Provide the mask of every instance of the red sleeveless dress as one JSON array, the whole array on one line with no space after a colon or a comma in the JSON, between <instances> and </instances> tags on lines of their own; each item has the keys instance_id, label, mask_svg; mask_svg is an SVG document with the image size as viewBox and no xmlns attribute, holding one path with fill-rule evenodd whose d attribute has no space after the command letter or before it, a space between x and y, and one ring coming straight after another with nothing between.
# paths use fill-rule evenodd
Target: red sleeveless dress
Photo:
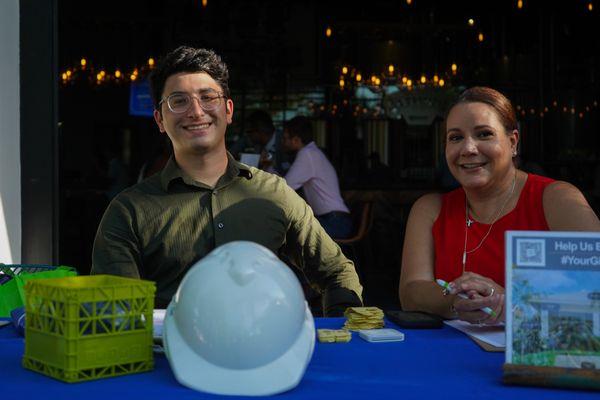
<instances>
[{"instance_id":1,"label":"red sleeveless dress","mask_svg":"<svg viewBox=\"0 0 600 400\"><path fill-rule=\"evenodd\" d=\"M549 178L528 174L528 178L522 190L516 206L513 210L496 221L490 233L479 249L467 255L465 271L474 272L491 279L500 285L505 287L505 230L536 230L545 231L549 230L543 209L543 194L545 187L555 181ZM443 195L440 213L432 228L435 248L435 264L434 269L435 277L449 282L459 277L462 273L462 259L466 229L470 230L468 234L467 251L475 248L489 229L489 225L475 222L467 229L465 221L465 192L460 188Z\"/></svg>"}]
</instances>

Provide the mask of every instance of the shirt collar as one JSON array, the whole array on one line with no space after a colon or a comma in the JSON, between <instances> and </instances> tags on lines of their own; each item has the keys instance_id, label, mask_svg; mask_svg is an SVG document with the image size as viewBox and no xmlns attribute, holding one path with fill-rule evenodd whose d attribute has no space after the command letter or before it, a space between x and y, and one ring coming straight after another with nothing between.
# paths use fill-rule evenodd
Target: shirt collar
<instances>
[{"instance_id":1,"label":"shirt collar","mask_svg":"<svg viewBox=\"0 0 600 400\"><path fill-rule=\"evenodd\" d=\"M179 180L188 185L202 188L211 189L208 186L195 181L180 168L172 155L161 172L160 179L163 190L168 191L172 182ZM231 154L227 152L228 161L226 171L219 179L215 187L216 188L220 188L228 184L238 177L242 177L249 180L252 179L253 175L249 167L235 160Z\"/></svg>"}]
</instances>

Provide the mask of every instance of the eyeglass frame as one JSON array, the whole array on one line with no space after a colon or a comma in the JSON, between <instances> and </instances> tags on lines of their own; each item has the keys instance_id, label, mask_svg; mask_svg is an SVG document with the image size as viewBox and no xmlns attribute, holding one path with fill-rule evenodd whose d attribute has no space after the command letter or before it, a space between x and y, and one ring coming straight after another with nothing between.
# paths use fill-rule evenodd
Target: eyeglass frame
<instances>
[{"instance_id":1,"label":"eyeglass frame","mask_svg":"<svg viewBox=\"0 0 600 400\"><path fill-rule=\"evenodd\" d=\"M169 99L176 95L180 96L182 95L187 96L191 99L196 99L203 111L211 111L217 109L219 105L217 105L213 108L206 109L203 105L202 101L197 95L184 92L175 92L166 97L162 98L158 104L159 111L162 104L166 102L168 108L172 113L177 114L182 114L188 111L192 106L192 101L190 104L184 111L178 112L174 111L169 103ZM228 96L221 92L218 92L212 89L209 89L202 92L205 93L214 92L215 94L211 99L228 99Z\"/></svg>"}]
</instances>

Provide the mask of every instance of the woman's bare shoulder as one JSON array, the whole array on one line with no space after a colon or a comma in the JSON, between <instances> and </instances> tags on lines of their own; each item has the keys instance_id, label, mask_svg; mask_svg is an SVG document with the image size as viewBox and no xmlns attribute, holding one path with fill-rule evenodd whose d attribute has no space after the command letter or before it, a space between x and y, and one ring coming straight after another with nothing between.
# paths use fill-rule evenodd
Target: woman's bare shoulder
<instances>
[{"instance_id":1,"label":"woman's bare shoulder","mask_svg":"<svg viewBox=\"0 0 600 400\"><path fill-rule=\"evenodd\" d=\"M427 219L433 222L437 219L442 205L442 195L439 193L430 193L424 195L417 200L413 205L411 212L412 215Z\"/></svg>"},{"instance_id":2,"label":"woman's bare shoulder","mask_svg":"<svg viewBox=\"0 0 600 400\"><path fill-rule=\"evenodd\" d=\"M598 218L580 190L572 184L562 181L555 181L544 188L543 199L543 204L545 217L551 230L595 231L600 230L600 223Z\"/></svg>"}]
</instances>

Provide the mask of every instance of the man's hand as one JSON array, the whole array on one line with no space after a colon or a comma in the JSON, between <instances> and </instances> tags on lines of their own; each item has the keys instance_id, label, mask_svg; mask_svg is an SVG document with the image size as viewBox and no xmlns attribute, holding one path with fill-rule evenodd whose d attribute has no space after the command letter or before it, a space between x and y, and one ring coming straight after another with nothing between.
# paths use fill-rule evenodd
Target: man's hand
<instances>
[{"instance_id":1,"label":"man's hand","mask_svg":"<svg viewBox=\"0 0 600 400\"><path fill-rule=\"evenodd\" d=\"M273 157L271 153L266 150L261 151L261 156L259 162L259 168L264 170L269 167L273 165Z\"/></svg>"}]
</instances>

